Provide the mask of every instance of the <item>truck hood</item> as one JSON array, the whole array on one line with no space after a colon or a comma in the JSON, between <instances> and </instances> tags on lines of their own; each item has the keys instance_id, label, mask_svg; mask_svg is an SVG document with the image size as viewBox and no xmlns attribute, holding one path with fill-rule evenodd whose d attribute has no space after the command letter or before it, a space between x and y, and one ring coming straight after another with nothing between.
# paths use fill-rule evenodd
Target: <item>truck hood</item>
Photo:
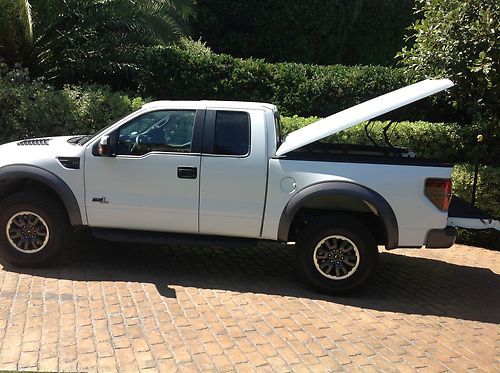
<instances>
[{"instance_id":1,"label":"truck hood","mask_svg":"<svg viewBox=\"0 0 500 373\"><path fill-rule=\"evenodd\" d=\"M36 164L50 160L54 161L58 157L79 157L84 150L84 147L74 144L68 143L69 139L76 136L60 136L62 137L40 138L22 140L0 145L0 167L11 164Z\"/></svg>"},{"instance_id":2,"label":"truck hood","mask_svg":"<svg viewBox=\"0 0 500 373\"><path fill-rule=\"evenodd\" d=\"M349 108L315 122L304 127L289 134L278 149L275 155L280 156L321 139L334 134L368 120L372 119L381 115L449 88L455 84L448 79L444 79L434 80L428 79L388 93Z\"/></svg>"}]
</instances>

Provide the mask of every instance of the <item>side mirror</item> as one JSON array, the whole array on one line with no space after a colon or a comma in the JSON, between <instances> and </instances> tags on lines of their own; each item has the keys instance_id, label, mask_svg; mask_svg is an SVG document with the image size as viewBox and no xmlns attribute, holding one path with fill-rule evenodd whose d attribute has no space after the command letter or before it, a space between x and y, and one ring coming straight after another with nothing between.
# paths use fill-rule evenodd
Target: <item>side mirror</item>
<instances>
[{"instance_id":1,"label":"side mirror","mask_svg":"<svg viewBox=\"0 0 500 373\"><path fill-rule=\"evenodd\" d=\"M98 152L100 156L104 156L108 157L112 156L112 149L111 144L110 146L111 141L109 136L105 135L106 136L101 137L98 147Z\"/></svg>"}]
</instances>

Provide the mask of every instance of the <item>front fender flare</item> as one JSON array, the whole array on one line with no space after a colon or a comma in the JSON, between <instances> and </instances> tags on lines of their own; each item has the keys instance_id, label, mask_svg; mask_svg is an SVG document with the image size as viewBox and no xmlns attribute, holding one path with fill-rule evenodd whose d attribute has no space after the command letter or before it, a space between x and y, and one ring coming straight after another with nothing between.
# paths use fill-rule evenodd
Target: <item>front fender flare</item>
<instances>
[{"instance_id":1,"label":"front fender flare","mask_svg":"<svg viewBox=\"0 0 500 373\"><path fill-rule=\"evenodd\" d=\"M35 166L19 164L20 165L9 165L0 168L0 183L4 182L10 179L15 178L31 179L43 183L52 189L61 199L66 209L71 226L83 226L80 209L76 198L70 187L59 177L51 172Z\"/></svg>"},{"instance_id":2,"label":"front fender flare","mask_svg":"<svg viewBox=\"0 0 500 373\"><path fill-rule=\"evenodd\" d=\"M371 189L365 187L354 183L342 181L333 181L331 182L323 182L311 185L301 190L291 198L282 213L280 220L278 231L278 239L284 241L288 240L288 233L294 217L301 207L302 207L309 201L319 196L331 196L353 198L361 200L375 208L384 225L386 236L386 247L390 249L398 247L399 235L397 220L393 210L387 201L379 194Z\"/></svg>"}]
</instances>

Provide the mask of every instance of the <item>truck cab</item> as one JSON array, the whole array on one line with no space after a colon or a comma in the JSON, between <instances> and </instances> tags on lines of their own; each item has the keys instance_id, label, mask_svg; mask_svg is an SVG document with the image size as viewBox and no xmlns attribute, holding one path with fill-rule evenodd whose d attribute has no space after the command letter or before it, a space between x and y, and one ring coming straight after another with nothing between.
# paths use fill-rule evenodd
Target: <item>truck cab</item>
<instances>
[{"instance_id":1,"label":"truck cab","mask_svg":"<svg viewBox=\"0 0 500 373\"><path fill-rule=\"evenodd\" d=\"M261 233L267 186L268 135L273 141L275 147L274 118L277 108L267 104L205 101L195 102L177 102L161 101L145 105L141 110L126 118L105 133L109 142L109 153L101 155L98 149L101 140L97 138L85 149L85 204L89 226L97 227L218 235L259 238Z\"/></svg>"}]
</instances>

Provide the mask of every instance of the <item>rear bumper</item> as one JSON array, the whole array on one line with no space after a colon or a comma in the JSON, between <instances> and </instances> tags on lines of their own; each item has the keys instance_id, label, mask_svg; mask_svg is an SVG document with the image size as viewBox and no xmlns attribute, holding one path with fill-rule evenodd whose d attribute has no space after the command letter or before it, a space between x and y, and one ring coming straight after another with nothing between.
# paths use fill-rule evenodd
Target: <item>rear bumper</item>
<instances>
[{"instance_id":1,"label":"rear bumper","mask_svg":"<svg viewBox=\"0 0 500 373\"><path fill-rule=\"evenodd\" d=\"M433 229L428 232L425 244L426 248L447 248L451 247L454 243L457 235L457 230L453 227L448 226L444 229Z\"/></svg>"}]
</instances>

